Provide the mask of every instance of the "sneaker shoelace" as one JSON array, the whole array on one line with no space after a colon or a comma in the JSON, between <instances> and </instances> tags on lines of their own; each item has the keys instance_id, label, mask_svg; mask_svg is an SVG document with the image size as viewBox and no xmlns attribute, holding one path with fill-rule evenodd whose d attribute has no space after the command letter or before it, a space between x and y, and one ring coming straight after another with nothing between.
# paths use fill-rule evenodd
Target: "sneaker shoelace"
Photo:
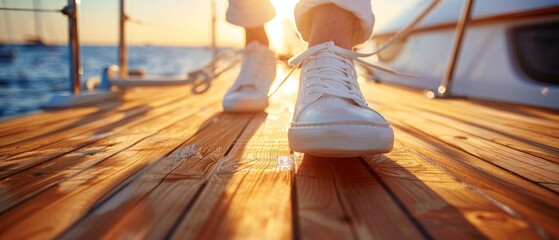
<instances>
[{"instance_id":1,"label":"sneaker shoelace","mask_svg":"<svg viewBox=\"0 0 559 240\"><path fill-rule=\"evenodd\" d=\"M442 0L432 0L430 4L411 22L405 27L399 31L375 51L371 53L358 53L334 46L334 52L347 57L368 68L372 68L376 69L397 75L412 77L416 75L407 74L403 74L386 67L381 66L369 63L361 59L359 59L375 55L381 52L393 44L411 33L411 32L420 22L442 2ZM293 68L284 78L281 82L268 96L270 98L276 93L295 70L303 64L306 59L314 55L317 51L321 51L324 46L321 44L311 48L290 60L290 64Z\"/></svg>"},{"instance_id":2,"label":"sneaker shoelace","mask_svg":"<svg viewBox=\"0 0 559 240\"><path fill-rule=\"evenodd\" d=\"M389 68L369 63L361 59L367 57L377 54L376 52L370 53L359 53L335 46L334 42L329 42L314 46L289 60L289 63L293 68L283 80L280 84L280 87L284 83L293 72L303 64L311 59L328 58L338 61L343 64L338 64L324 65L312 70L316 70L315 73L307 75L307 77L318 77L321 81L311 81L304 86L312 88L307 94L320 93L326 95L335 96L352 100L360 106L367 107L368 105L364 98L356 81L357 75L352 61L354 61L368 68L372 68L398 75L405 75ZM267 96L270 97L278 91L279 87Z\"/></svg>"},{"instance_id":3,"label":"sneaker shoelace","mask_svg":"<svg viewBox=\"0 0 559 240\"><path fill-rule=\"evenodd\" d=\"M314 47L310 49L302 54L291 60L291 65L300 65L308 61L312 61L311 65L305 69L305 79L300 79L305 82L306 94L310 95L318 93L322 96L330 96L339 97L352 100L359 105L365 107L367 104L363 97L356 81L357 75L352 61L346 56L338 53L334 50L336 48L332 42L328 42ZM324 61L329 62L329 64L319 63Z\"/></svg>"},{"instance_id":4,"label":"sneaker shoelace","mask_svg":"<svg viewBox=\"0 0 559 240\"><path fill-rule=\"evenodd\" d=\"M368 57L378 54L379 50L372 53L359 53L335 46L333 42L327 42L310 48L298 55L290 59L289 63L292 68L276 89L267 96L270 97L275 94L292 73L304 63L313 58L320 53L331 53L327 56L344 62L349 66L351 66L351 70L345 69L338 69L337 67L327 68L330 70L340 73L347 76L347 78L337 79L332 78L325 75L317 75L323 79L327 79L334 81L347 87L349 91L347 92L342 92L338 91L333 88L324 85L326 90L322 93L351 99L356 101L360 105L366 106L366 101L363 105L363 98L360 91L358 86L355 79L357 77L351 61L354 61L363 66L370 69L375 69L401 76L415 77L415 75L400 73L390 68L370 63L362 59Z\"/></svg>"},{"instance_id":5,"label":"sneaker shoelace","mask_svg":"<svg viewBox=\"0 0 559 240\"><path fill-rule=\"evenodd\" d=\"M255 52L261 56L263 51L257 51L255 44L251 44L242 49L225 51L220 54L209 63L201 68L188 74L189 81L193 83L192 92L196 94L200 94L206 92L210 88L213 81L214 80L223 73L237 65L239 61L246 58L247 54ZM254 86L254 83L246 81L248 79L256 79L254 78L245 78L241 84L245 84L248 86ZM250 64L247 66L253 66L256 64L249 59L250 62L244 64ZM257 60L263 57L256 57ZM259 77L258 73L255 77ZM258 62L255 63L259 66ZM239 57L244 56L246 57Z\"/></svg>"}]
</instances>

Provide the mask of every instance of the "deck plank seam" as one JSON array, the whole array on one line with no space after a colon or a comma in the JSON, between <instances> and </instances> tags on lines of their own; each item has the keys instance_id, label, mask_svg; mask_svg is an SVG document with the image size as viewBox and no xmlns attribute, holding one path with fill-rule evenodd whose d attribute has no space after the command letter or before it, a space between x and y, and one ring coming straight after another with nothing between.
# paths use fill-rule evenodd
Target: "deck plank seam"
<instances>
[{"instance_id":1,"label":"deck plank seam","mask_svg":"<svg viewBox=\"0 0 559 240\"><path fill-rule=\"evenodd\" d=\"M427 162L431 164L446 174L451 178L469 189L485 198L494 204L500 209L513 217L517 218L527 223L530 228L535 232L545 239L553 239L551 234L541 227L532 222L531 220L511 207L504 203L491 196L475 186L464 181L460 178L456 176L451 172L447 170L443 167L422 154L413 149L408 147L408 149L420 158ZM398 126L398 124L395 124L401 129L409 134L416 136L417 134L405 129L405 127ZM533 184L548 191L553 192L548 189L542 187L537 184ZM434 141L443 142L437 139L434 139ZM407 145L406 143L402 143L403 145ZM511 172L506 170L504 171ZM449 146L453 148L455 147ZM533 181L527 180L531 182ZM427 137L431 138L430 136ZM470 155L469 153L466 154Z\"/></svg>"},{"instance_id":2,"label":"deck plank seam","mask_svg":"<svg viewBox=\"0 0 559 240\"><path fill-rule=\"evenodd\" d=\"M125 110L129 115L124 116L123 118L114 122L108 124L101 127L101 129L105 129L111 127L115 127L119 126L124 123L124 125L131 120L141 117L143 113L144 114L150 111L156 110L157 109L137 110L132 114L129 113L129 111L134 111L135 108ZM77 132L54 141L47 144L30 149L27 151L35 151L38 149L58 143L70 138L78 136L85 132L89 132L89 129L82 129L82 131ZM19 144L23 142L32 141L35 137L3 146L0 149L8 147L15 144ZM45 135L39 137L45 137L54 134L59 134L63 132L56 131L55 132L51 132ZM21 154L23 153L17 153L8 156L7 159ZM142 122L148 119L142 119L138 122ZM179 101L182 99L178 98L175 100ZM162 100L163 104L166 102ZM94 121L90 123L96 123ZM97 123L101 123L98 120ZM157 106L160 107L162 106Z\"/></svg>"},{"instance_id":3,"label":"deck plank seam","mask_svg":"<svg viewBox=\"0 0 559 240\"><path fill-rule=\"evenodd\" d=\"M436 115L444 115L444 117L450 118L456 121L471 125L476 127L485 129L485 130L500 134L509 138L511 138L521 142L523 142L529 145L536 145L540 147L548 149L552 151L557 152L559 151L559 148L553 147L555 146L544 145L540 143L535 142L525 138L521 138L505 132L500 131L496 129L490 128L473 122L465 121L463 120L447 114L443 114L432 111L428 109L423 109L423 110Z\"/></svg>"},{"instance_id":4,"label":"deck plank seam","mask_svg":"<svg viewBox=\"0 0 559 240\"><path fill-rule=\"evenodd\" d=\"M0 215L8 211L13 208L15 208L36 196L66 181L71 179L85 171L90 168L103 163L106 160L124 151L153 136L158 134L166 129L170 128L182 121L184 121L194 116L195 112L193 112L183 117L178 119L174 122L170 123L162 128L144 137L139 139L135 142L131 144L127 147L122 148L107 156L103 159L96 163L82 170L64 178L58 181L31 195L24 200L8 209L0 212ZM37 166L44 164L52 160L81 149L84 147L94 144L103 139L99 139L81 147L73 150L51 158L44 161L21 171L25 171ZM135 123L130 125L129 127L133 127L138 125L145 124L145 122L151 121L173 111L174 110L170 110ZM217 104L217 100L209 103L208 105ZM127 129L124 129L118 133L125 131Z\"/></svg>"},{"instance_id":5,"label":"deck plank seam","mask_svg":"<svg viewBox=\"0 0 559 240\"><path fill-rule=\"evenodd\" d=\"M181 222L186 218L190 211L193 207L199 200L209 182L211 178L216 176L224 161L235 147L239 140L250 124L254 120L256 115L252 114L251 118L246 122L243 128L235 138L233 142L225 152L220 158L214 168L209 172L200 185L196 191L192 198L183 210L173 225L163 239L172 239L176 233L178 229ZM233 194L235 196L237 188ZM208 124L209 127L212 124ZM196 135L194 133L193 137Z\"/></svg>"},{"instance_id":6,"label":"deck plank seam","mask_svg":"<svg viewBox=\"0 0 559 240\"><path fill-rule=\"evenodd\" d=\"M406 123L394 123L400 129L407 132L409 134L415 135L412 131L406 130L411 128L420 133L424 136L423 140L424 139L428 138L440 143L447 147L464 153L473 157L481 160L503 171L505 171L512 175L513 175L531 183L532 183L539 188L559 196L559 193L554 191L551 189L541 185L541 182L536 182L516 172L512 171L485 159L475 155L467 151L465 151L461 148L452 144L446 142L432 136L427 133L423 132L422 130L411 125ZM481 171L486 172L484 169L475 168ZM536 157L538 156L533 156Z\"/></svg>"},{"instance_id":7,"label":"deck plank seam","mask_svg":"<svg viewBox=\"0 0 559 240\"><path fill-rule=\"evenodd\" d=\"M291 180L292 178L291 185L291 201L292 223L292 231L293 229L292 238L294 240L300 240L301 231L300 228L300 215L298 210L299 208L298 198L297 191L297 180L296 176L297 174L296 170L291 169Z\"/></svg>"},{"instance_id":8,"label":"deck plank seam","mask_svg":"<svg viewBox=\"0 0 559 240\"><path fill-rule=\"evenodd\" d=\"M96 143L102 140L104 138L100 138L92 141L83 145L79 144L77 145L80 146L67 152L61 151L59 155L55 155L47 159L40 161L36 164L22 168L6 176L0 177L0 180L4 179L22 172L23 171L27 170L52 160L80 149ZM124 131L130 127L136 126L159 117L163 116L168 113L174 111L174 109L170 109L167 111L165 111L153 116L146 118L138 120L140 121L133 122L126 128L121 129L113 133L114 134L119 133ZM132 115L122 119L110 125L118 126L123 122L125 126L129 121L130 119L138 116L143 113L138 113L133 115ZM53 142L43 146L37 147L36 149L48 146L60 142L64 140L64 137L58 141ZM191 116L196 113L191 113L187 117L180 119L181 121ZM178 98L173 104L177 103L182 99ZM165 128L158 130L157 134L162 130L167 128L166 126ZM177 123L176 122L168 126L169 127ZM212 102L208 105L214 104L216 102ZM72 136L78 136L80 133L77 134ZM10 156L13 157L20 154ZM34 149L30 151L34 151Z\"/></svg>"},{"instance_id":9,"label":"deck plank seam","mask_svg":"<svg viewBox=\"0 0 559 240\"><path fill-rule=\"evenodd\" d=\"M504 132L500 132L495 129L491 129L477 124L474 122L462 120L452 115L454 114L447 112L451 112L455 111L455 108L465 108L462 106L454 106L454 108L450 108L453 106L447 106L454 102L449 102L445 105L443 105L439 102L427 102L425 98L409 97L410 93L414 94L408 89L404 89L396 87L390 87L402 93L403 93L403 97L407 97L408 102L420 101L427 104L414 104L413 107L408 107L409 104L406 102L400 105L404 108L415 111L417 111L420 109L435 115L444 116L458 121L485 129L491 131L505 135L523 142L529 141L528 144L541 146L552 150L556 152L559 151L559 148L551 145L546 145L526 139L512 136ZM469 111L471 112L466 112L468 118L475 118L481 116L485 121L490 122L495 121L495 119L487 118L488 117L483 118L483 114L478 113ZM522 131L528 131L532 133L533 129L526 130L526 128L517 126L517 125L528 124L534 125L533 123L527 122L522 122L524 123L513 125L503 123L504 126L510 128L518 128ZM441 109L449 111L440 111L438 112L428 107L429 103L439 103L435 106ZM542 136L547 137L545 138L556 137L545 133L538 133ZM374 102L372 98L367 98L368 101ZM538 127L543 128L541 125Z\"/></svg>"},{"instance_id":10,"label":"deck plank seam","mask_svg":"<svg viewBox=\"0 0 559 240\"><path fill-rule=\"evenodd\" d=\"M167 154L156 161L136 172L131 176L122 182L115 186L112 190L108 192L101 198L89 209L78 219L71 224L64 230L57 237L63 236L69 232L73 228L93 213L104 204L110 200L114 196L118 194L121 190L125 188L131 184L151 169L156 165L163 159L168 156L179 148L185 143L197 135L197 134L213 124L214 123L209 123L211 124L204 125L197 129L196 133L186 139L168 152ZM166 129L171 128L178 123L190 118L196 114L196 111L184 117L179 119L149 136L145 137L126 148L122 149L109 157L108 156L105 160L136 145L152 136L156 135ZM208 105L202 107L205 107L217 104L219 101L211 101ZM90 167L101 164L104 160L97 163ZM158 188L156 187L148 191L151 192ZM66 181L72 177L64 179L60 182ZM165 178L164 178L158 183L158 187ZM85 169L79 172L87 171ZM167 173L171 175L171 172ZM75 176L80 173L74 175Z\"/></svg>"},{"instance_id":11,"label":"deck plank seam","mask_svg":"<svg viewBox=\"0 0 559 240\"><path fill-rule=\"evenodd\" d=\"M477 123L460 119L448 114L443 114L427 109L423 108L422 110L430 113L431 114L437 115L455 120L456 121L476 127L484 129L484 130L493 132L526 144L534 146L534 145L552 152L559 152L559 148L556 148L552 146L546 145L536 142L530 140L525 138L521 138L510 134L509 133L500 131L496 129L481 125ZM514 149L520 151L533 156L540 157L530 152L523 151L522 149ZM502 145L508 148L512 148L510 146ZM453 128L453 129L460 130L460 129ZM482 138L484 136L477 136ZM549 162L550 160L545 159ZM485 139L490 140L491 139Z\"/></svg>"},{"instance_id":12,"label":"deck plank seam","mask_svg":"<svg viewBox=\"0 0 559 240\"><path fill-rule=\"evenodd\" d=\"M202 131L213 124L211 123L198 129L197 129L196 133L189 137L172 149L165 155L156 161L138 171L128 178L123 182L117 186L116 185L115 190L108 193L100 200L94 205L90 209L89 213L95 210L117 193L124 188L144 174L146 172L150 170L163 159L168 156L179 148L185 143L197 135L201 131ZM133 147L144 140L148 139L150 137L158 134L165 130L173 127L180 122L192 117L192 116L197 113L193 113L183 118L179 119L173 123L161 129L149 136L143 138L132 145L119 151L121 152ZM211 102L209 105L217 104L217 100L216 102ZM103 162L103 161L98 162L94 166ZM118 154L116 153L110 156ZM110 157L105 158L109 159Z\"/></svg>"},{"instance_id":13,"label":"deck plank seam","mask_svg":"<svg viewBox=\"0 0 559 240\"><path fill-rule=\"evenodd\" d=\"M484 130L513 140L533 147L537 147L536 145L541 145L537 149L550 155L559 154L559 151L555 151L549 147L533 142L529 140L523 141L523 139L513 136L508 135L505 133L484 127L478 124L469 122L454 118L450 116L445 116L434 113L430 111L428 114L437 116L441 118L450 118L454 121L462 123L462 124L471 126L475 128L480 128ZM516 148L505 144L500 141L496 141L493 139L482 134L479 134L475 131L466 131L461 128L454 126L451 124L446 123L442 120L432 120L432 122L439 125L443 125L448 128L486 140L490 142L495 143L508 149L510 149L524 153L530 155L539 159L544 160L553 164L558 164L553 160L542 157L528 150L529 149ZM535 148L531 150L536 150Z\"/></svg>"},{"instance_id":14,"label":"deck plank seam","mask_svg":"<svg viewBox=\"0 0 559 240\"><path fill-rule=\"evenodd\" d=\"M117 107L113 109L103 109L99 111L81 116L76 116L83 120L97 119L100 117L97 115L103 115L111 113L124 112L131 111L138 107L142 103L150 101L158 98L152 97L137 103L130 103L126 108L118 110L118 104ZM27 138L9 143L0 145L2 147L6 147L22 142L34 139L35 138L43 137L60 132L71 129L77 126L73 123L67 126L64 126L60 129L56 129L56 130L44 133L33 137ZM47 124L52 121L49 121L45 123L40 123L32 124L31 126L37 125ZM9 134L17 134L26 130L16 132L12 132ZM176 100L181 100L178 96ZM166 106L164 104L159 107ZM36 126L34 127L40 127Z\"/></svg>"},{"instance_id":15,"label":"deck plank seam","mask_svg":"<svg viewBox=\"0 0 559 240\"><path fill-rule=\"evenodd\" d=\"M379 182L382 187L389 195L410 221L422 235L424 238L429 240L434 239L420 222L419 220L415 218L411 212L405 205L397 196L388 186L382 179L366 161L366 160L361 157L359 162L363 165L372 176Z\"/></svg>"},{"instance_id":16,"label":"deck plank seam","mask_svg":"<svg viewBox=\"0 0 559 240\"><path fill-rule=\"evenodd\" d=\"M360 239L357 230L351 220L349 212L347 207L341 195L340 194L340 189L338 177L334 172L332 169L331 165L325 162L326 165L330 174L333 178L334 182L333 181L333 186L335 190L337 200L344 215L342 216L345 220L346 219L350 221L345 221L348 223L353 239Z\"/></svg>"}]
</instances>

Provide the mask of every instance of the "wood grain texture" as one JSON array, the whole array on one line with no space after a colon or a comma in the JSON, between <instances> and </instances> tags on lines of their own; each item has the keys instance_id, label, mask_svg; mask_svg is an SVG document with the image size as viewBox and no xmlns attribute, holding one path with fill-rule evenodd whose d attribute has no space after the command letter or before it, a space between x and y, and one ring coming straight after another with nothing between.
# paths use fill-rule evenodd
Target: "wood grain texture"
<instances>
[{"instance_id":1,"label":"wood grain texture","mask_svg":"<svg viewBox=\"0 0 559 240\"><path fill-rule=\"evenodd\" d=\"M298 79L295 73L273 98L265 114L221 114L220 99L237 72L233 71L223 76L224 83L216 84L204 95L191 95L189 87L167 88L133 88L125 94L125 104L105 103L98 106L46 112L0 121L0 157L0 239L74 239L78 238L217 239L460 239L559 238L559 187L557 174L559 165L558 112L528 107L460 99L431 100L412 90L366 83L362 87L371 104L392 123L396 131L396 144L393 152L379 157L336 159L313 157L290 152L287 143L287 132L294 106Z\"/></svg>"},{"instance_id":2,"label":"wood grain texture","mask_svg":"<svg viewBox=\"0 0 559 240\"><path fill-rule=\"evenodd\" d=\"M458 179L484 196L497 202L501 208L519 216L534 224L535 230L541 231L544 236L547 233L557 236L559 233L557 229L553 227L559 224L559 196L552 192L539 186L536 184L493 165L481 159L463 152L441 142L429 138L429 136L402 126L397 126L405 132L410 132L404 134L406 137L402 140L415 152L447 172L451 176Z\"/></svg>"},{"instance_id":3,"label":"wood grain texture","mask_svg":"<svg viewBox=\"0 0 559 240\"><path fill-rule=\"evenodd\" d=\"M194 106L193 103L200 105L200 101L185 100L177 104L172 104L168 106L159 108L146 116L145 120L138 123L134 122L128 123L119 128L122 130L118 132L75 151L50 160L24 171L4 179L0 180L0 188L3 189L0 199L0 212L7 210L38 193L66 179L70 178L94 165L99 163L123 150L132 146L140 141L155 135L161 130L174 124L178 121L188 121L188 117L200 110ZM219 102L218 97L209 97L204 100L210 105Z\"/></svg>"},{"instance_id":4,"label":"wood grain texture","mask_svg":"<svg viewBox=\"0 0 559 240\"><path fill-rule=\"evenodd\" d=\"M525 239L535 239L541 237L532 230L525 221L509 214L498 207L492 202L442 171L409 150L409 146L402 143L400 139L404 138L399 129L395 129L397 139L394 150L390 153L374 158L368 158L367 161L372 168L402 202L410 212L429 233L434 239L481 239L485 238L502 239L520 238Z\"/></svg>"},{"instance_id":5,"label":"wood grain texture","mask_svg":"<svg viewBox=\"0 0 559 240\"><path fill-rule=\"evenodd\" d=\"M21 205L5 213L0 220L0 238L51 238L59 234L88 212L90 208L106 197L111 195L112 191L120 185L126 184L135 173L149 166L153 163L161 159L191 136L195 134L198 130L214 112L210 111L202 111L186 121L180 121L173 125L160 131L157 135L144 140L123 151L112 156L104 161L89 168L72 178L60 183Z\"/></svg>"},{"instance_id":6,"label":"wood grain texture","mask_svg":"<svg viewBox=\"0 0 559 240\"><path fill-rule=\"evenodd\" d=\"M288 239L293 237L293 231L291 195L292 173L295 163L290 160L277 162L281 159L292 159L287 143L286 135L290 117L289 110L292 106L286 99L292 99L293 95L287 95L280 92L271 101L271 105L267 110L268 114L257 114L240 137L229 155L223 159L216 173L211 176L206 186L184 218L179 222L172 236L173 239Z\"/></svg>"},{"instance_id":7,"label":"wood grain texture","mask_svg":"<svg viewBox=\"0 0 559 240\"><path fill-rule=\"evenodd\" d=\"M541 158L502 145L446 126L432 122L423 118L417 117L417 114L399 112L397 113L387 113L387 117L395 119L400 123L424 133L438 140L472 155L492 163L502 168L526 178L543 186L542 184L553 185L559 185L559 165Z\"/></svg>"},{"instance_id":8,"label":"wood grain texture","mask_svg":"<svg viewBox=\"0 0 559 240\"><path fill-rule=\"evenodd\" d=\"M559 151L559 134L550 136L547 130L549 125L558 125L557 121L552 121L544 119L534 119L532 118L522 122L522 118L514 120L508 119L502 119L503 116L490 117L483 114L489 110L479 111L478 107L470 105L462 106L457 104L465 101L460 99L450 99L438 100L429 99L420 94L404 89L382 85L376 85L365 88L364 91L368 93L367 101L383 103L390 106L394 105L395 107L408 106L412 108L419 113L424 111L461 121L468 124L478 127L486 128L511 138L523 141L529 144L547 148L553 151ZM537 120L542 121L541 126ZM382 88L385 91L378 91ZM521 129L517 126L523 126Z\"/></svg>"},{"instance_id":9,"label":"wood grain texture","mask_svg":"<svg viewBox=\"0 0 559 240\"><path fill-rule=\"evenodd\" d=\"M484 159L455 147L445 141L433 137L425 132L431 126L424 126L420 123L406 124L405 119L395 116L387 120L400 129L403 136L399 138L411 151L420 156L444 171L445 173L470 187L483 196L492 200L502 209L525 220L533 230L545 237L558 236L559 232L553 226L559 224L559 195L527 179L523 176L514 174ZM411 91L383 85L375 85L375 87L364 90L368 93L376 96L376 103L380 104L381 112L390 115L390 111L400 111L398 105L407 104L418 109L417 115L421 116L421 111L428 111L435 114L460 120L466 123L492 130L507 136L522 139L524 130L509 126L497 124L491 121L483 120L467 114L462 114L462 108L453 108L453 104L464 100L443 100L439 101L427 99L418 94ZM557 138L550 142L546 142L550 137L537 131L532 131L530 142L554 149ZM481 145L479 150L483 150Z\"/></svg>"},{"instance_id":10,"label":"wood grain texture","mask_svg":"<svg viewBox=\"0 0 559 240\"><path fill-rule=\"evenodd\" d=\"M145 106L141 106L132 112L126 112L106 117L105 119L116 119L105 121L101 120L97 121L92 124L86 124L78 126L71 130L55 133L47 138L40 139L32 142L31 144L14 146L16 150L9 153L14 155L14 152L22 152L0 161L0 179L10 176L16 173L62 155L87 146L95 142L116 134L137 124L176 109L187 108L193 107L199 100L190 98L185 101L175 101L185 98L179 94L179 99L168 100L164 102L158 102ZM30 145L42 145L44 146L24 152ZM209 99L214 98L213 102L217 100L217 96L211 96Z\"/></svg>"},{"instance_id":11,"label":"wood grain texture","mask_svg":"<svg viewBox=\"0 0 559 240\"><path fill-rule=\"evenodd\" d=\"M296 175L297 200L301 239L420 239L425 237L394 200L378 180L368 170L360 158L324 158L305 155Z\"/></svg>"},{"instance_id":12,"label":"wood grain texture","mask_svg":"<svg viewBox=\"0 0 559 240\"><path fill-rule=\"evenodd\" d=\"M80 124L86 123L96 119L101 119L103 115L108 115L120 112L146 104L162 98L164 92L160 91L147 95L143 98L125 102L111 101L96 107L85 107L73 109L60 110L33 115L35 118L31 120L23 119L12 124L12 129L0 129L0 146L3 146L20 142L29 139L55 132L73 128Z\"/></svg>"},{"instance_id":13,"label":"wood grain texture","mask_svg":"<svg viewBox=\"0 0 559 240\"><path fill-rule=\"evenodd\" d=\"M251 120L252 115L220 114L208 119L208 125L174 151L155 164L152 168L139 174L134 181L127 185L105 202L98 206L61 238L75 239L88 238L105 238L110 239L137 238L162 239L167 235L187 207L195 197L198 191L214 171L215 167L245 128L246 124Z\"/></svg>"},{"instance_id":14,"label":"wood grain texture","mask_svg":"<svg viewBox=\"0 0 559 240\"><path fill-rule=\"evenodd\" d=\"M455 131L464 132L460 135L468 135L473 136L505 146L510 149L532 155L553 162L556 167L559 162L559 150L552 149L540 146L540 145L529 144L523 141L510 137L498 132L493 131L489 128L482 126L477 126L436 114L424 111L415 111L409 107L403 107L394 112L402 112L410 114L412 113L418 117L424 118L422 121L430 121L432 125L436 125L443 128L449 128Z\"/></svg>"},{"instance_id":15,"label":"wood grain texture","mask_svg":"<svg viewBox=\"0 0 559 240\"><path fill-rule=\"evenodd\" d=\"M135 173L155 162L170 152L195 133L207 123L208 114L221 110L215 107L210 111L205 110L204 102L209 103L218 99L220 95L214 95L204 100L195 100L197 108L191 108L188 112L197 114L186 121L174 115L176 123L159 131L156 135L143 140L129 148L116 154L105 160L86 169L73 178L67 179L54 187L48 189L32 199L7 212L0 217L0 236L7 236L11 238L52 238L70 226L99 201L103 200L106 196L110 196L113 189L121 184L126 184ZM57 221L41 221L48 218Z\"/></svg>"},{"instance_id":16,"label":"wood grain texture","mask_svg":"<svg viewBox=\"0 0 559 240\"><path fill-rule=\"evenodd\" d=\"M72 124L73 128L67 128L62 131L55 131L41 138L35 139L29 139L20 142L16 145L9 145L0 148L0 156L3 160L23 154L27 154L42 147L46 147L51 144L67 139L75 138L79 138L83 135L91 132L95 133L100 131L100 129L110 129L123 123L142 118L143 114L150 110L178 100L186 96L186 94L175 98L165 98L150 102L149 101L136 103L136 102L126 104L127 107L123 107L122 111L117 111L111 114L103 115L105 114L98 115L97 118L92 118L76 119ZM47 149L40 149L39 152L45 152ZM60 149L60 147L56 147L55 150ZM2 160L2 166L5 166Z\"/></svg>"}]
</instances>

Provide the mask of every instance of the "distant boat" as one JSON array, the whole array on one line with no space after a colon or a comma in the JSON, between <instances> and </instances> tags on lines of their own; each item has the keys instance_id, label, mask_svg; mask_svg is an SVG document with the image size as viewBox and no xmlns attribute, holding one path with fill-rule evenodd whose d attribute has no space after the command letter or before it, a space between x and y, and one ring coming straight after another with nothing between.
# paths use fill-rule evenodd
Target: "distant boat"
<instances>
[{"instance_id":1,"label":"distant boat","mask_svg":"<svg viewBox=\"0 0 559 240\"><path fill-rule=\"evenodd\" d=\"M25 46L28 47L43 47L48 46L41 38L37 36L32 36L34 37L30 37L26 38L25 42Z\"/></svg>"},{"instance_id":2,"label":"distant boat","mask_svg":"<svg viewBox=\"0 0 559 240\"><path fill-rule=\"evenodd\" d=\"M17 51L14 49L8 49L0 48L0 59L3 60L10 60L16 57L17 55Z\"/></svg>"},{"instance_id":3,"label":"distant boat","mask_svg":"<svg viewBox=\"0 0 559 240\"><path fill-rule=\"evenodd\" d=\"M34 35L28 36L25 40L25 46L28 47L44 47L49 45L44 41L42 37L43 29L42 21L38 12L34 12L33 14L34 30L35 31ZM41 9L41 5L40 0L34 0L33 3L34 9Z\"/></svg>"},{"instance_id":4,"label":"distant boat","mask_svg":"<svg viewBox=\"0 0 559 240\"><path fill-rule=\"evenodd\" d=\"M475 1L469 23L466 29L450 92L455 96L496 100L511 103L516 103L556 109L559 109L559 23L559 2L555 0L493 0L489 1ZM419 25L406 39L393 45L379 54L378 59L381 64L405 73L416 74L416 78L393 75L377 71L373 73L375 79L382 82L389 82L422 89L437 90L447 67L454 37L456 23L464 5L464 1L443 0ZM392 22L375 30L373 45L379 46L410 22L425 6L418 6L403 13Z\"/></svg>"}]
</instances>

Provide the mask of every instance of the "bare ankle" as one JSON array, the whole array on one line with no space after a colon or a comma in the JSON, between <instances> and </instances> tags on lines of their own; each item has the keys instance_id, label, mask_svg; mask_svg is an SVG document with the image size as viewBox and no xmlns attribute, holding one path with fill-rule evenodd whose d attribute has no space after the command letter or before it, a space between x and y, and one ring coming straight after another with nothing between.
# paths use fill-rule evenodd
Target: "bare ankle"
<instances>
[{"instance_id":1,"label":"bare ankle","mask_svg":"<svg viewBox=\"0 0 559 240\"><path fill-rule=\"evenodd\" d=\"M358 24L357 19L352 13L340 8L333 4L325 4L314 8L310 14L312 14L312 21L311 32L309 42L309 46L317 45L329 41L333 41L337 46L351 50L355 44L352 41L355 29L355 25Z\"/></svg>"},{"instance_id":2,"label":"bare ankle","mask_svg":"<svg viewBox=\"0 0 559 240\"><path fill-rule=\"evenodd\" d=\"M252 42L256 41L263 45L268 46L269 46L269 41L265 31L264 26L258 26L260 27L250 28L245 28L245 45L247 45Z\"/></svg>"}]
</instances>

